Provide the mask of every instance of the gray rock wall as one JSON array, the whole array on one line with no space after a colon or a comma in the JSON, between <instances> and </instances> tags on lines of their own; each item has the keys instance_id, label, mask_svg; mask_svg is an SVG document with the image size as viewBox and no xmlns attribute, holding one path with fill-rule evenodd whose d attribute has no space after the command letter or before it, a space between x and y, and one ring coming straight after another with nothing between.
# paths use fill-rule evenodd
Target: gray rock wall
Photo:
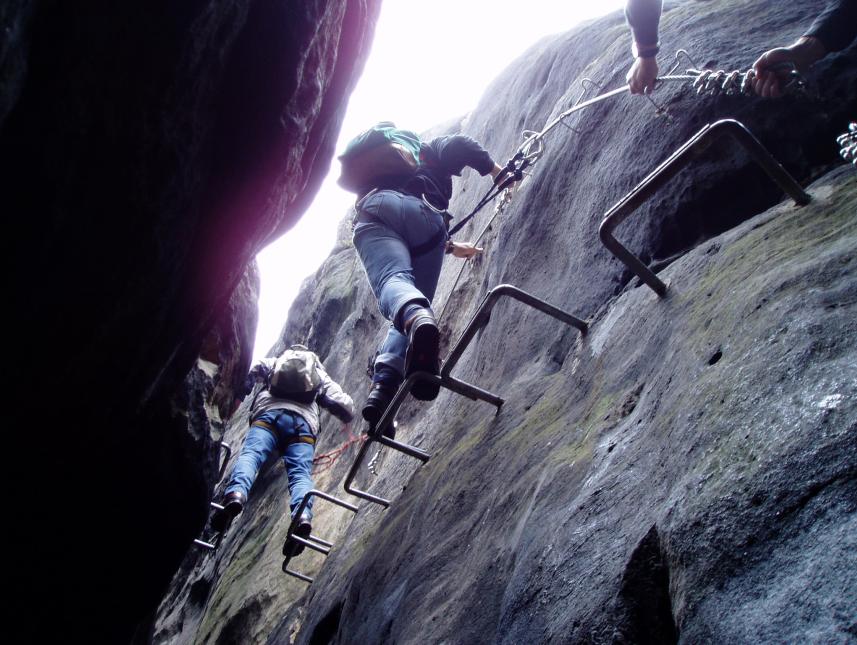
<instances>
[{"instance_id":1,"label":"gray rock wall","mask_svg":"<svg viewBox=\"0 0 857 645\"><path fill-rule=\"evenodd\" d=\"M317 580L310 586L279 573L281 546L288 526L286 481L278 464L260 477L249 506L215 556L190 555L158 613L156 642L384 643L659 642L850 642L857 628L854 537L857 411L854 406L855 204L857 181L850 167L837 168L835 137L857 110L855 45L812 69L813 97L769 101L740 97L699 98L687 89L664 86L654 96L673 116L669 123L642 98L622 97L584 112L575 133L559 127L548 140L547 153L484 237L485 256L466 266L448 258L436 300L447 348L459 335L488 288L509 281L592 322L587 337L519 303L500 304L455 371L458 377L501 394L507 401L501 412L445 391L431 405L412 401L401 410L399 437L434 454L427 465L385 451L376 477L362 470L357 485L394 500L388 511L362 501L356 517L319 503L314 524L317 534L337 544L328 558L307 554L294 562ZM496 80L472 115L449 127L476 137L501 161L513 153L523 128L537 129L578 99L580 78L588 76L609 89L621 85L628 63L628 34L619 14L540 42ZM282 333L282 345L301 341L319 350L331 374L361 401L368 387L364 368L384 327L344 227L338 248L298 296ZM635 285L626 269L598 243L597 228L605 211L705 123L730 116L744 122L809 190L815 201L798 210L744 156L726 143L711 147L616 232L636 253L660 266L671 293L663 300ZM662 20L662 52L685 47L706 67L747 68L762 50L797 37L824 3L779 4L734 1L719 3L679 3ZM489 186L472 172L459 181L452 211L464 216ZM319 488L338 494L356 445L315 481ZM322 434L318 452L331 451L345 440L331 419ZM471 240L493 215L489 207L458 238ZM247 426L244 408L226 434L239 443Z\"/></svg>"},{"instance_id":2,"label":"gray rock wall","mask_svg":"<svg viewBox=\"0 0 857 645\"><path fill-rule=\"evenodd\" d=\"M347 99L367 55L379 6L377 1L102 2L74 3L42 1L4 3L0 11L0 191L5 224L4 281L10 344L8 401L9 513L16 572L10 578L13 620L6 631L22 639L127 642L139 622L153 610L191 542L205 522L217 456L205 404L219 417L232 406L234 379L244 377L252 339L252 292L242 279L253 257L271 237L290 228L304 211L328 169ZM194 370L201 353L221 370ZM47 606L52 620L38 620Z\"/></svg>"}]
</instances>

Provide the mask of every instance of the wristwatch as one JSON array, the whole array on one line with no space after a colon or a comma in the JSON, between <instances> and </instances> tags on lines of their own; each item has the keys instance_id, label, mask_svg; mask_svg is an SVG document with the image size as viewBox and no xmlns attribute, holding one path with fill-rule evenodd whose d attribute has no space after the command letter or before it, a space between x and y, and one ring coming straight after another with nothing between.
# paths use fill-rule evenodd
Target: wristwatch
<instances>
[{"instance_id":1,"label":"wristwatch","mask_svg":"<svg viewBox=\"0 0 857 645\"><path fill-rule=\"evenodd\" d=\"M635 41L632 45L632 53L635 58L653 58L659 53L659 42L651 46L645 46L640 49Z\"/></svg>"}]
</instances>

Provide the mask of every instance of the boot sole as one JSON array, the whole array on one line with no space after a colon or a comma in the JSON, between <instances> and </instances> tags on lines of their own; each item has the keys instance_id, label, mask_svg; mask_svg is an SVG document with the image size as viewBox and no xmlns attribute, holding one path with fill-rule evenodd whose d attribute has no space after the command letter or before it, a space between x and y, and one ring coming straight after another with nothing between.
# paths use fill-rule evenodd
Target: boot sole
<instances>
[{"instance_id":1,"label":"boot sole","mask_svg":"<svg viewBox=\"0 0 857 645\"><path fill-rule=\"evenodd\" d=\"M305 545L287 539L283 545L282 554L287 557L295 557L301 554L305 549ZM306 539L310 536L312 528L310 524L302 524L297 527L293 533L293 535Z\"/></svg>"},{"instance_id":2,"label":"boot sole","mask_svg":"<svg viewBox=\"0 0 857 645\"><path fill-rule=\"evenodd\" d=\"M362 408L362 417L373 426L380 420L395 395L396 390L392 390L387 397L382 399L380 396L372 397L370 394L370 398L374 398L373 404L370 405L368 401L366 405Z\"/></svg>"},{"instance_id":3,"label":"boot sole","mask_svg":"<svg viewBox=\"0 0 857 645\"><path fill-rule=\"evenodd\" d=\"M379 421L382 413L380 409L374 406L367 406L362 409L362 418L374 426Z\"/></svg>"},{"instance_id":4,"label":"boot sole","mask_svg":"<svg viewBox=\"0 0 857 645\"><path fill-rule=\"evenodd\" d=\"M212 517L210 523L211 528L218 533L225 533L229 528L234 520L243 510L243 502L238 502L232 501L224 506L223 510L216 511Z\"/></svg>"},{"instance_id":5,"label":"boot sole","mask_svg":"<svg viewBox=\"0 0 857 645\"><path fill-rule=\"evenodd\" d=\"M422 322L416 321L406 355L406 377L416 372L423 371L437 375L439 367L439 351L440 337L439 330L433 322L426 321ZM431 382L421 381L414 384L410 392L416 399L428 401L434 400L438 395L440 385Z\"/></svg>"}]
</instances>

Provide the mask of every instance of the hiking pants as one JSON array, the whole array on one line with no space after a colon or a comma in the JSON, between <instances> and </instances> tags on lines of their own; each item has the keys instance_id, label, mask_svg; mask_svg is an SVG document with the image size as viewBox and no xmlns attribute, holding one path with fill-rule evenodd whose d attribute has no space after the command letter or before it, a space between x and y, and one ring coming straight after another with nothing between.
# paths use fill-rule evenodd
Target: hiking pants
<instances>
[{"instance_id":1,"label":"hiking pants","mask_svg":"<svg viewBox=\"0 0 857 645\"><path fill-rule=\"evenodd\" d=\"M276 409L266 412L255 419L248 432L245 441L231 474L225 493L239 491L247 496L258 474L259 470L274 450L279 450L286 468L290 497L290 509L293 516L307 492L313 488L311 473L315 439L307 423L301 415L282 409ZM312 517L311 507L313 502L311 497L305 511Z\"/></svg>"},{"instance_id":2,"label":"hiking pants","mask_svg":"<svg viewBox=\"0 0 857 645\"><path fill-rule=\"evenodd\" d=\"M354 231L353 241L362 262L381 313L391 323L386 336L379 347L375 363L374 381L398 385L404 379L404 361L408 340L402 332L400 314L406 304L416 303L429 307L434 296L442 265L447 234L443 216L425 204L420 198L390 190L381 190L371 195L360 203Z\"/></svg>"}]
</instances>

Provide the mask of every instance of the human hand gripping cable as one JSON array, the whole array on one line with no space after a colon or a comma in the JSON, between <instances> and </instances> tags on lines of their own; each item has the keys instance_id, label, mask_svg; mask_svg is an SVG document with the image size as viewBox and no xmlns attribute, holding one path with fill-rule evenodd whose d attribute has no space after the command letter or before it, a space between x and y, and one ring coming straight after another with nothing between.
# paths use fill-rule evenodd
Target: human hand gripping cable
<instances>
[{"instance_id":1,"label":"human hand gripping cable","mask_svg":"<svg viewBox=\"0 0 857 645\"><path fill-rule=\"evenodd\" d=\"M649 93L654 90L659 70L655 56L646 57L638 56L626 75L626 79L630 92L637 95Z\"/></svg>"},{"instance_id":2,"label":"human hand gripping cable","mask_svg":"<svg viewBox=\"0 0 857 645\"><path fill-rule=\"evenodd\" d=\"M752 86L755 93L765 98L778 98L782 96L784 87L789 78L789 73L792 69L802 74L815 62L824 56L826 52L823 44L817 38L810 36L804 36L788 47L779 47L767 51L756 60L753 65L754 78L752 80Z\"/></svg>"},{"instance_id":3,"label":"human hand gripping cable","mask_svg":"<svg viewBox=\"0 0 857 645\"><path fill-rule=\"evenodd\" d=\"M472 243L464 243L447 240L445 252L458 258L469 259L482 253L484 249Z\"/></svg>"}]
</instances>

